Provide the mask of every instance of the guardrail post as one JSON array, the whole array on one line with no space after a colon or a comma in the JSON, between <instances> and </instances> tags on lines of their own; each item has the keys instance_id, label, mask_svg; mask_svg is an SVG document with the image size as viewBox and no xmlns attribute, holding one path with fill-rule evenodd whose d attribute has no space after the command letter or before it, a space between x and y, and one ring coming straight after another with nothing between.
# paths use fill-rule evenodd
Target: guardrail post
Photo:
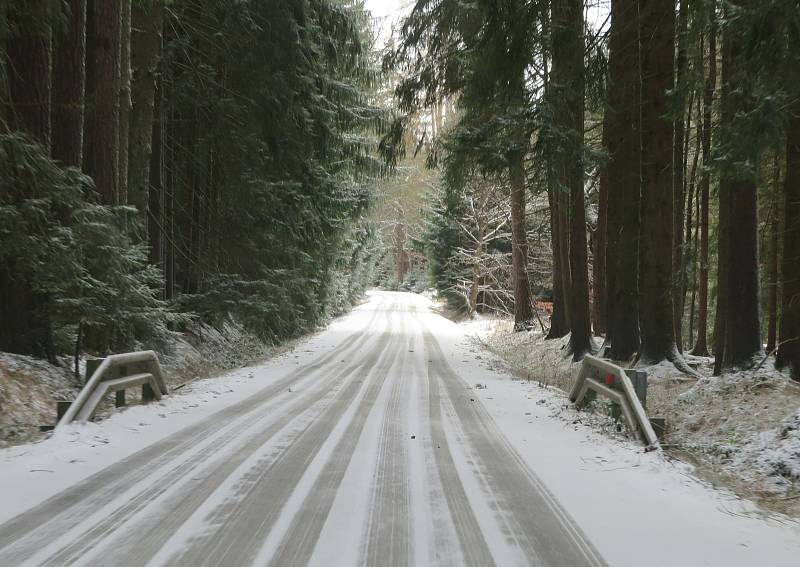
<instances>
[{"instance_id":1,"label":"guardrail post","mask_svg":"<svg viewBox=\"0 0 800 567\"><path fill-rule=\"evenodd\" d=\"M647 372L640 369L624 369L625 373L630 379L634 387L636 394L645 410L646 408L647 393L648 381Z\"/></svg>"},{"instance_id":2,"label":"guardrail post","mask_svg":"<svg viewBox=\"0 0 800 567\"><path fill-rule=\"evenodd\" d=\"M142 395L141 397L142 401L152 401L156 399L156 397L151 386L148 384L142 384Z\"/></svg>"},{"instance_id":3,"label":"guardrail post","mask_svg":"<svg viewBox=\"0 0 800 567\"><path fill-rule=\"evenodd\" d=\"M86 361L86 368L84 380L84 383L88 382L90 378L105 359L106 358L87 358Z\"/></svg>"},{"instance_id":4,"label":"guardrail post","mask_svg":"<svg viewBox=\"0 0 800 567\"><path fill-rule=\"evenodd\" d=\"M57 416L56 423L58 423L72 404L72 400L56 400L56 406Z\"/></svg>"}]
</instances>

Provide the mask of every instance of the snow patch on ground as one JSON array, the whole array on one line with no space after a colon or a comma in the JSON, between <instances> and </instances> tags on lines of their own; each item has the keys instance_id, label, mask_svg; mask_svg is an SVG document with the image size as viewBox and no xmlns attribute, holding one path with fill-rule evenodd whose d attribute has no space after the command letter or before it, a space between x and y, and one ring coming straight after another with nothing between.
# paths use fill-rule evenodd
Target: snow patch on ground
<instances>
[{"instance_id":1,"label":"snow patch on ground","mask_svg":"<svg viewBox=\"0 0 800 567\"><path fill-rule=\"evenodd\" d=\"M71 424L56 432L47 433L40 442L0 449L0 503L0 523L39 503L110 465L171 434L196 423L213 413L245 399L295 370L298 366L312 361L335 347L346 337L366 324L371 312L356 308L350 315L336 320L323 332L295 344L295 348L257 365L232 371L219 377L194 380L173 394L146 405L135 405L113 411L108 419L96 423Z\"/></svg>"},{"instance_id":2,"label":"snow patch on ground","mask_svg":"<svg viewBox=\"0 0 800 567\"><path fill-rule=\"evenodd\" d=\"M703 378L678 397L674 410L679 419L671 436L688 450L709 460L733 478L736 485L769 502L786 503L787 511L800 515L800 499L795 497L800 491L800 385L775 369L769 360L760 369L727 374L719 377Z\"/></svg>"},{"instance_id":3,"label":"snow patch on ground","mask_svg":"<svg viewBox=\"0 0 800 567\"><path fill-rule=\"evenodd\" d=\"M775 368L772 359L763 360L756 370L729 373L719 377L712 377L714 358L686 355L686 362L705 377L699 380L681 373L669 362L640 367L649 374L648 409L650 417L664 417L667 421L667 435L664 442L671 454L696 466L696 472L706 480L733 490L745 497L753 499L770 510L800 517L800 450L798 443L797 421L800 410L800 385ZM501 319L462 323L463 330L501 359L495 366L507 366L518 376L546 387L568 392L575 379L579 366L567 355L568 337L548 341L537 331L513 333L512 322ZM608 418L607 403L597 402L595 407L575 415L567 408L553 409L553 416L590 425L613 437L621 436L615 423Z\"/></svg>"},{"instance_id":4,"label":"snow patch on ground","mask_svg":"<svg viewBox=\"0 0 800 567\"><path fill-rule=\"evenodd\" d=\"M800 523L784 515L764 512L758 505L725 489L715 488L695 475L696 469L687 463L656 452L644 453L640 442L624 438L616 429L599 429L596 424L606 422L606 415L592 417L589 411L576 412L564 393L565 378L577 367L564 357L567 340L546 341L536 332L510 334L508 322L469 322L459 325L438 318L430 319L453 368L474 387L473 394L479 397L515 449L584 530L608 562L615 567L637 567L641 565L672 567L676 565L742 567L765 565L772 567L796 567L800 556ZM508 361L485 351L479 343L489 344L493 351L510 352L513 359L532 361L521 370L515 366L516 379L508 377ZM499 344L484 332L487 328L504 333ZM674 385L673 376L657 381ZM794 437L796 430L789 429L787 439ZM693 383L678 382L683 390Z\"/></svg>"},{"instance_id":5,"label":"snow patch on ground","mask_svg":"<svg viewBox=\"0 0 800 567\"><path fill-rule=\"evenodd\" d=\"M538 476L614 567L720 566L731 567L796 567L800 551L800 525L782 515L765 516L756 505L727 491L714 489L693 475L691 466L657 453L643 453L641 445L613 431L615 439L596 427L591 412L576 412L566 398L558 376L549 376L550 365L567 377L575 365L564 359L564 341L544 341L538 332L517 333L509 337L519 358L532 361L515 379L507 373L507 362L481 348L474 338L479 329L504 328L506 322L484 319L459 325L436 315L429 299L411 295L422 320L437 338L451 366L467 382L519 455ZM257 366L238 370L212 380L197 380L161 402L119 410L104 422L70 426L42 442L0 450L0 523L109 465L150 444L248 396L336 347L344 338L367 323L369 312L357 309L314 338L298 343L293 351ZM791 420L771 420L759 442L783 455L796 449L799 416L795 405ZM726 390L722 382L696 386L690 396L707 401L741 392L748 383L751 395L768 392L770 402L787 395L784 382L774 381L775 387L759 387L743 378L743 384ZM769 451L753 451L754 468L772 463ZM679 384L683 392L693 383ZM681 402L692 408L700 402ZM481 331L481 342L491 340ZM743 450L738 457L749 458ZM669 378L657 382L673 383Z\"/></svg>"},{"instance_id":6,"label":"snow patch on ground","mask_svg":"<svg viewBox=\"0 0 800 567\"><path fill-rule=\"evenodd\" d=\"M800 409L798 412L783 422L780 427L754 434L749 440L734 453L732 461L738 468L754 471L755 475L761 476L772 479L778 492L787 486L800 481Z\"/></svg>"},{"instance_id":7,"label":"snow patch on ground","mask_svg":"<svg viewBox=\"0 0 800 567\"><path fill-rule=\"evenodd\" d=\"M73 370L74 360L64 356L60 361L61 366L55 366L43 360L21 355L0 352L0 447L35 441L43 437L40 426L53 426L56 419L56 400L74 400L83 385L86 365L86 357L79 359L80 379L76 378ZM171 343L169 353L159 355L168 388L184 387L186 383L205 377L212 377L222 372L247 365L288 350L293 345L291 341L279 346L268 344L229 319L218 328L202 323L194 323ZM114 412L113 396L110 395L98 408L95 417L99 420L106 418ZM135 403L134 396L129 394L129 403Z\"/></svg>"}]
</instances>

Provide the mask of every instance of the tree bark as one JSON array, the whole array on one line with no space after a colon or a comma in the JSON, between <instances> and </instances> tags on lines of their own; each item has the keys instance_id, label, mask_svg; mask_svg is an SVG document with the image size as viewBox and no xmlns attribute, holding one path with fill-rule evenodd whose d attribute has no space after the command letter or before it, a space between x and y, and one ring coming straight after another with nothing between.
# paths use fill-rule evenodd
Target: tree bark
<instances>
[{"instance_id":1,"label":"tree bark","mask_svg":"<svg viewBox=\"0 0 800 567\"><path fill-rule=\"evenodd\" d=\"M640 274L641 302L641 341L640 360L652 365L675 355L675 347L672 272L673 233L673 123L668 119L670 103L668 93L674 83L673 53L674 49L674 6L662 0L644 0L640 2L641 52L642 180Z\"/></svg>"},{"instance_id":2,"label":"tree bark","mask_svg":"<svg viewBox=\"0 0 800 567\"><path fill-rule=\"evenodd\" d=\"M564 272L569 272L569 264L564 262L565 256L568 257L567 244L564 240L564 224L562 220L564 204L561 190L555 184L555 178L551 175L548 191L548 196L550 212L551 242L553 257L552 283L553 289L553 307L547 339L559 338L567 335L570 331L568 315L567 288L568 277Z\"/></svg>"},{"instance_id":3,"label":"tree bark","mask_svg":"<svg viewBox=\"0 0 800 567\"><path fill-rule=\"evenodd\" d=\"M684 140L685 136L684 121L686 101L687 41L688 19L688 0L680 0L678 19L676 69L674 89L676 95L673 125L674 136L672 153L673 199L673 233L672 254L673 318L675 340L679 350L682 350L682 332L684 291L686 278L683 249L684 193L686 152ZM691 114L691 105L688 113Z\"/></svg>"},{"instance_id":4,"label":"tree bark","mask_svg":"<svg viewBox=\"0 0 800 567\"><path fill-rule=\"evenodd\" d=\"M533 318L527 269L527 237L525 216L526 200L523 155L521 151L511 156L510 163L511 201L512 245L512 266L514 277L514 330L524 330L530 328Z\"/></svg>"},{"instance_id":5,"label":"tree bark","mask_svg":"<svg viewBox=\"0 0 800 567\"><path fill-rule=\"evenodd\" d=\"M128 178L130 203L137 207L141 216L143 230L148 227L148 216L150 165L154 127L153 122L158 63L160 56L163 19L163 0L136 1L133 10L133 30L131 44L131 57L133 72L132 91L132 107L130 124ZM147 237L146 233L141 235L144 241Z\"/></svg>"},{"instance_id":6,"label":"tree bark","mask_svg":"<svg viewBox=\"0 0 800 567\"><path fill-rule=\"evenodd\" d=\"M103 204L117 204L117 177L114 165L118 164L118 122L119 94L116 90L117 55L116 50L120 28L119 12L122 0L90 0L87 17L91 19L87 41L88 50L87 65L87 73L92 78L87 83L87 98L90 102L91 111L87 113L87 144L85 156L85 170L94 180L96 189Z\"/></svg>"},{"instance_id":7,"label":"tree bark","mask_svg":"<svg viewBox=\"0 0 800 567\"><path fill-rule=\"evenodd\" d=\"M117 172L118 194L118 203L123 204L132 204L128 194L129 164L129 140L132 103L131 96L131 22L132 0L121 0L119 43L118 67L119 119L118 137L119 143Z\"/></svg>"},{"instance_id":8,"label":"tree bark","mask_svg":"<svg viewBox=\"0 0 800 567\"><path fill-rule=\"evenodd\" d=\"M165 272L164 257L163 233L164 221L164 170L163 166L164 158L164 134L163 105L159 91L154 96L154 119L151 125L152 132L151 137L152 143L150 156L147 203L147 217L149 252L149 261Z\"/></svg>"},{"instance_id":9,"label":"tree bark","mask_svg":"<svg viewBox=\"0 0 800 567\"><path fill-rule=\"evenodd\" d=\"M710 193L712 120L713 100L715 95L717 68L716 14L715 1L711 0L710 5L710 27L708 35L709 40L708 67L705 83L703 103L702 148L703 162L703 171L701 181L700 215L698 221L700 232L700 255L698 259L699 270L698 279L698 294L697 339L691 353L698 356L708 356L707 335L708 313L709 245L709 197Z\"/></svg>"},{"instance_id":10,"label":"tree bark","mask_svg":"<svg viewBox=\"0 0 800 567\"><path fill-rule=\"evenodd\" d=\"M83 155L83 131L84 109L86 41L86 0L69 0L65 3L68 9L65 24L56 27L53 68L52 115L52 157L65 166L81 167Z\"/></svg>"},{"instance_id":11,"label":"tree bark","mask_svg":"<svg viewBox=\"0 0 800 567\"><path fill-rule=\"evenodd\" d=\"M767 334L767 353L775 350L777 343L777 316L779 277L779 258L780 218L779 205L780 161L777 151L773 163L774 170L773 174L772 201L769 228L769 239L767 274L768 295L767 300L768 319Z\"/></svg>"},{"instance_id":12,"label":"tree bark","mask_svg":"<svg viewBox=\"0 0 800 567\"><path fill-rule=\"evenodd\" d=\"M684 269L681 284L680 302L685 307L687 291L691 285L691 302L689 314L688 345L694 345L694 324L697 287L697 263L698 253L696 219L699 215L699 195L697 179L698 165L701 152L702 104L698 101L697 106L695 146L693 150L691 168L688 165L689 152L688 148L689 136L687 136L684 148L689 179L684 181L686 197L686 215L684 253ZM691 115L694 105L695 93L691 92L686 127L687 132L691 130ZM687 261L685 252L692 250L691 263ZM678 315L682 318L685 311L683 306ZM675 322L676 329L683 326ZM678 350L683 351L681 343ZM702 67L702 56L699 61ZM696 209L698 214L694 215ZM701 41L701 50L703 45Z\"/></svg>"},{"instance_id":13,"label":"tree bark","mask_svg":"<svg viewBox=\"0 0 800 567\"><path fill-rule=\"evenodd\" d=\"M6 39L7 79L10 100L9 113L9 121L13 128L27 133L43 147L49 155L51 144L51 64L52 48L50 18L47 0L16 0L7 8L10 26L13 30Z\"/></svg>"},{"instance_id":14,"label":"tree bark","mask_svg":"<svg viewBox=\"0 0 800 567\"><path fill-rule=\"evenodd\" d=\"M606 320L607 288L607 274L606 265L608 201L609 186L608 169L608 164L604 163L601 167L599 178L598 213L598 218L594 241L595 245L593 271L593 320L594 332L597 336L606 334L607 324ZM608 132L611 127L610 122L610 113L605 111L603 125L603 146L608 147Z\"/></svg>"},{"instance_id":15,"label":"tree bark","mask_svg":"<svg viewBox=\"0 0 800 567\"><path fill-rule=\"evenodd\" d=\"M553 158L555 162L556 184L558 191L569 196L569 204L564 210L569 229L568 261L570 278L568 293L570 336L570 349L575 360L580 360L591 348L591 333L589 299L587 245L583 174L583 121L584 117L583 40L583 0L565 0L552 4L551 19L553 43L550 83L554 122L553 127L561 133L560 140L554 149Z\"/></svg>"},{"instance_id":16,"label":"tree bark","mask_svg":"<svg viewBox=\"0 0 800 567\"><path fill-rule=\"evenodd\" d=\"M749 132L744 131L750 125L740 117L752 109L752 77L747 74L744 47L737 37L737 30L732 25L725 28L723 43L723 69L721 108L721 141L728 159L721 166L719 194L720 206L720 258L723 265L720 294L725 302L718 313L722 318L722 351L714 354L722 359L721 370L737 367L750 367L755 356L762 352L758 268L758 228L756 176L748 164L757 163L757 152L752 143L742 143ZM727 214L727 223L722 221L722 214ZM729 5L744 4L741 0Z\"/></svg>"},{"instance_id":17,"label":"tree bark","mask_svg":"<svg viewBox=\"0 0 800 567\"><path fill-rule=\"evenodd\" d=\"M607 259L608 304L607 309L607 338L611 344L611 357L617 360L629 360L639 349L638 271L640 219L639 215L641 176L640 147L638 28L637 2L633 0L611 0L611 26L609 64L609 87L607 112L612 112L612 127L608 138L609 168Z\"/></svg>"},{"instance_id":18,"label":"tree bark","mask_svg":"<svg viewBox=\"0 0 800 567\"><path fill-rule=\"evenodd\" d=\"M790 108L787 136L786 172L784 182L784 219L782 271L782 291L780 333L780 344L778 348L776 363L779 368L789 367L793 379L800 380L800 103L796 103Z\"/></svg>"},{"instance_id":19,"label":"tree bark","mask_svg":"<svg viewBox=\"0 0 800 567\"><path fill-rule=\"evenodd\" d=\"M528 252L526 222L525 150L527 143L524 127L519 124L514 135L517 148L509 152L507 157L509 174L510 190L512 246L512 266L514 286L514 330L519 331L529 329L533 323L533 315L527 267L527 256ZM521 113L525 106L524 67L520 67L509 90L510 102L515 110Z\"/></svg>"}]
</instances>

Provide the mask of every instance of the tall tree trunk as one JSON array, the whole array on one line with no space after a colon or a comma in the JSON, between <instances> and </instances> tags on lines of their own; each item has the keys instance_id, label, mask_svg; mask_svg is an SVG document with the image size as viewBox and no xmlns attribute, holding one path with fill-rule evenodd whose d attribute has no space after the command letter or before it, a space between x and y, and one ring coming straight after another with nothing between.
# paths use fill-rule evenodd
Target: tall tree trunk
<instances>
[{"instance_id":1,"label":"tall tree trunk","mask_svg":"<svg viewBox=\"0 0 800 567\"><path fill-rule=\"evenodd\" d=\"M680 0L678 17L676 71L674 88L676 96L675 101L673 127L674 134L672 154L673 194L673 213L672 275L673 297L673 319L675 340L679 350L682 350L683 299L686 277L683 256L684 184L686 154L684 121L686 101L687 43L688 17L688 0ZM691 105L689 105L689 115L691 115Z\"/></svg>"},{"instance_id":2,"label":"tall tree trunk","mask_svg":"<svg viewBox=\"0 0 800 567\"><path fill-rule=\"evenodd\" d=\"M608 164L604 163L601 167L599 177L598 214L597 224L594 241L595 245L593 271L593 319L594 333L598 335L604 335L606 331L607 276L606 263L608 199L609 186L608 171ZM603 146L608 147L608 132L611 127L610 122L610 113L605 112L603 123Z\"/></svg>"},{"instance_id":3,"label":"tall tree trunk","mask_svg":"<svg viewBox=\"0 0 800 567\"><path fill-rule=\"evenodd\" d=\"M790 367L792 379L800 380L800 103L796 102L790 109L787 135L786 172L784 182L784 221L782 269L782 290L780 332L780 342L776 362L779 367Z\"/></svg>"},{"instance_id":4,"label":"tall tree trunk","mask_svg":"<svg viewBox=\"0 0 800 567\"><path fill-rule=\"evenodd\" d=\"M638 33L638 6L636 0L612 0L609 66L609 87L607 112L613 112L607 148L609 155L608 230L606 254L608 296L607 315L607 338L611 338L611 357L618 360L629 360L639 349L638 273L640 220L639 215L641 179L639 90Z\"/></svg>"},{"instance_id":5,"label":"tall tree trunk","mask_svg":"<svg viewBox=\"0 0 800 567\"><path fill-rule=\"evenodd\" d=\"M524 172L523 153L520 151L511 156L510 165L511 195L512 251L512 265L514 281L514 312L515 330L523 330L531 327L533 316L527 270L527 237L525 215L526 201L525 176Z\"/></svg>"},{"instance_id":6,"label":"tall tree trunk","mask_svg":"<svg viewBox=\"0 0 800 567\"><path fill-rule=\"evenodd\" d=\"M568 260L570 279L568 294L570 335L570 348L576 361L580 359L591 349L591 334L589 300L587 246L582 157L583 149L584 88L583 71L583 0L565 0L552 4L551 18L553 45L550 85L554 114L554 127L564 134L554 153L556 181L559 192L569 196L569 206L563 207L569 228L569 248Z\"/></svg>"},{"instance_id":7,"label":"tall tree trunk","mask_svg":"<svg viewBox=\"0 0 800 567\"><path fill-rule=\"evenodd\" d=\"M10 109L9 121L14 129L24 131L41 144L49 156L51 144L51 67L52 45L48 0L15 0L3 10L7 10L12 30L6 40L7 73L8 93L10 100Z\"/></svg>"},{"instance_id":8,"label":"tall tree trunk","mask_svg":"<svg viewBox=\"0 0 800 567\"><path fill-rule=\"evenodd\" d=\"M550 320L550 327L547 338L552 339L566 336L569 332L568 312L564 271L568 271L568 266L563 265L563 233L561 219L561 201L560 190L555 185L552 176L548 191L548 195L550 215L551 237L551 242L553 257L552 284L553 288L553 308Z\"/></svg>"},{"instance_id":9,"label":"tall tree trunk","mask_svg":"<svg viewBox=\"0 0 800 567\"><path fill-rule=\"evenodd\" d=\"M128 168L129 202L138 208L142 221L142 228L146 230L149 224L148 216L150 165L152 149L154 106L158 64L160 56L163 21L163 0L135 1L132 14L133 28L131 43L131 57L133 74L132 89L132 107L130 125L129 163ZM146 239L146 234L142 234L142 240Z\"/></svg>"},{"instance_id":10,"label":"tall tree trunk","mask_svg":"<svg viewBox=\"0 0 800 567\"><path fill-rule=\"evenodd\" d=\"M119 92L118 133L119 146L118 155L117 177L118 187L118 203L123 204L132 204L128 194L129 164L129 141L132 101L131 96L131 22L132 0L121 0L119 43L118 70Z\"/></svg>"},{"instance_id":11,"label":"tall tree trunk","mask_svg":"<svg viewBox=\"0 0 800 567\"><path fill-rule=\"evenodd\" d=\"M547 160L547 177L552 255L552 282L553 302L547 339L554 339L566 336L569 332L568 307L565 283L568 279L564 272L568 272L568 251L561 248L565 247L561 208L562 201L561 192L556 184L553 160ZM551 84L549 72L550 67L548 50L544 50L542 54L544 73L544 86L545 98L549 103L551 99L550 88ZM549 34L550 26L549 13L545 13L542 22L543 34Z\"/></svg>"},{"instance_id":12,"label":"tall tree trunk","mask_svg":"<svg viewBox=\"0 0 800 567\"><path fill-rule=\"evenodd\" d=\"M533 315L527 267L527 257L528 251L526 221L526 198L525 169L524 165L525 153L523 148L527 147L524 129L520 126L514 134L518 148L508 154L508 162L510 186L512 249L512 266L514 285L514 329L518 331L530 328L533 323ZM524 85L524 68L520 68L514 84L510 87L511 105L521 113L525 106Z\"/></svg>"},{"instance_id":13,"label":"tall tree trunk","mask_svg":"<svg viewBox=\"0 0 800 567\"><path fill-rule=\"evenodd\" d=\"M66 166L81 167L83 155L83 131L84 109L86 41L86 0L68 0L65 4L68 10L64 24L55 26L54 44L52 107L52 157Z\"/></svg>"},{"instance_id":14,"label":"tall tree trunk","mask_svg":"<svg viewBox=\"0 0 800 567\"><path fill-rule=\"evenodd\" d=\"M779 261L780 213L779 199L780 189L780 161L778 152L776 152L773 165L772 205L770 214L768 259L767 272L768 291L767 306L768 313L767 352L771 352L775 349L777 342L777 316L779 277Z\"/></svg>"},{"instance_id":15,"label":"tall tree trunk","mask_svg":"<svg viewBox=\"0 0 800 567\"><path fill-rule=\"evenodd\" d=\"M6 10L12 32L7 35L5 48L9 104L9 123L16 129L24 132L41 145L46 154L50 153L51 130L50 102L51 98L51 32L47 0L18 0L2 9ZM47 294L36 290L37 284L24 268L24 263L17 265L11 257L9 262L0 269L0 351L46 357L54 362L53 333L50 317L50 300ZM2 188L4 205L38 197L38 195L25 193L14 183Z\"/></svg>"},{"instance_id":16,"label":"tall tree trunk","mask_svg":"<svg viewBox=\"0 0 800 567\"><path fill-rule=\"evenodd\" d=\"M700 215L698 221L700 232L700 255L698 259L699 270L698 279L698 298L697 339L691 353L698 356L708 356L707 336L708 332L709 246L709 207L711 164L711 138L713 101L716 88L717 65L716 67L717 54L716 9L714 0L712 0L709 7L710 23L708 37L708 71L706 76L703 101L702 149L703 161L703 169L701 183Z\"/></svg>"},{"instance_id":17,"label":"tall tree trunk","mask_svg":"<svg viewBox=\"0 0 800 567\"><path fill-rule=\"evenodd\" d=\"M567 319L567 331L571 332L571 300L572 276L570 266L570 221L571 199L570 190L569 186L564 185L562 180L557 196L559 200L558 213L558 225L560 244L559 250L561 255L561 263L562 291L564 295L565 314Z\"/></svg>"},{"instance_id":18,"label":"tall tree trunk","mask_svg":"<svg viewBox=\"0 0 800 567\"><path fill-rule=\"evenodd\" d=\"M749 164L757 163L757 151L752 144L742 142L748 133L749 125L741 119L741 114L752 110L752 79L746 71L745 47L738 39L738 31L735 25L725 27L723 42L723 70L721 109L721 142L726 151L727 159L720 171L719 199L720 203L720 258L723 265L720 295L726 301L719 313L723 318L723 341L721 353L715 353L717 357L723 356L721 370L734 367L748 367L762 350L760 320L760 305L758 271L757 196L756 177ZM729 3L731 7L743 5L743 0ZM727 223L722 222L723 214L727 214Z\"/></svg>"},{"instance_id":19,"label":"tall tree trunk","mask_svg":"<svg viewBox=\"0 0 800 567\"><path fill-rule=\"evenodd\" d=\"M117 200L117 191L115 166L118 162L118 121L119 93L115 90L117 65L116 50L120 26L119 12L122 0L89 0L87 17L91 20L87 42L89 56L87 58L87 73L91 78L87 83L87 97L92 109L87 115L87 145L85 155L85 170L94 180L101 202L105 204L115 204Z\"/></svg>"},{"instance_id":20,"label":"tall tree trunk","mask_svg":"<svg viewBox=\"0 0 800 567\"><path fill-rule=\"evenodd\" d=\"M689 321L689 343L694 345L694 335L696 312L696 304L698 288L697 281L698 277L697 262L699 255L699 227L696 222L694 226L693 253L695 260L695 266L691 273L691 299ZM699 213L700 209L699 202L699 186L695 186L695 190L697 193L694 206L695 208L695 219L699 218Z\"/></svg>"},{"instance_id":21,"label":"tall tree trunk","mask_svg":"<svg viewBox=\"0 0 800 567\"><path fill-rule=\"evenodd\" d=\"M468 294L468 306L470 318L474 318L477 312L478 300L482 275L481 262L484 253L486 226L484 219L480 218L481 212L476 211L478 216L477 221L477 226L476 245L472 267L472 279Z\"/></svg>"},{"instance_id":22,"label":"tall tree trunk","mask_svg":"<svg viewBox=\"0 0 800 567\"><path fill-rule=\"evenodd\" d=\"M164 131L163 108L161 93L157 91L154 97L154 119L151 124L151 130L152 150L150 154L149 175L147 182L147 213L148 240L149 246L149 261L165 272L163 240L164 214L164 201L163 197L164 191Z\"/></svg>"},{"instance_id":23,"label":"tall tree trunk","mask_svg":"<svg viewBox=\"0 0 800 567\"><path fill-rule=\"evenodd\" d=\"M689 323L688 345L692 345L694 340L694 323L695 311L698 252L696 228L693 239L692 233L695 223L694 209L700 210L696 202L699 198L697 178L699 160L701 151L701 142L702 106L698 100L696 107L697 116L695 122L695 145L692 155L691 167L687 171L689 179L684 181L686 197L686 214L684 254L680 299L682 306L685 306L686 295L690 285L692 290ZM693 90L690 99L686 127L686 132L691 132L691 114L693 110L695 95ZM688 168L688 144L690 136L686 136L686 143L684 149ZM683 319L684 307L681 307L679 316ZM702 67L702 56L698 61ZM678 344L679 349L682 353L682 345ZM683 326L676 322L676 328ZM687 262L687 254L692 260ZM691 249L692 253L688 254Z\"/></svg>"},{"instance_id":24,"label":"tall tree trunk","mask_svg":"<svg viewBox=\"0 0 800 567\"><path fill-rule=\"evenodd\" d=\"M674 49L674 8L672 3L661 0L644 0L640 2L642 102L642 177L640 283L641 291L641 341L640 360L650 364L677 356L673 319L672 251L673 227L673 182L672 178L673 126L668 117L670 104L668 93L674 83L673 53Z\"/></svg>"}]
</instances>

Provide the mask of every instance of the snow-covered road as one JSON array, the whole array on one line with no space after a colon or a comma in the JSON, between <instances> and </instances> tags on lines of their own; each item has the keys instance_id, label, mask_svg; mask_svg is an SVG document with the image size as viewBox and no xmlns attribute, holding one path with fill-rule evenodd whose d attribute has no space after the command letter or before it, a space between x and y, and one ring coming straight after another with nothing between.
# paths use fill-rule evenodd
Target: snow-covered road
<instances>
[{"instance_id":1,"label":"snow-covered road","mask_svg":"<svg viewBox=\"0 0 800 567\"><path fill-rule=\"evenodd\" d=\"M434 313L428 300L409 294L374 292L367 303L292 354L221 379L209 398L212 381L203 381L192 393L124 411L101 424L77 425L38 445L0 452L0 565L171 565L212 566L267 565L374 566L489 565L594 566L609 565L735 565L729 559L748 553L749 546L736 540L750 527L772 552L764 565L784 565L783 558L798 558L797 529L736 515L733 524L708 526L706 551L689 538L691 564L676 549L674 564L637 533L645 519L629 513L676 514L622 501L618 510L609 509L609 497L622 492L601 484L614 477L594 471L598 485L588 490L580 473L563 468L562 458L570 453L586 473L586 432L566 429L563 422L516 407L506 381L491 382L488 389L472 388L488 374L444 330L456 327ZM706 495L706 488L692 484L664 502L694 502L687 523L687 538L694 522L717 521L714 497L699 505L692 491ZM648 482L668 493L675 487L652 471L626 471L624 478L636 497ZM547 462L537 471L537 450L530 451L520 423L549 435L538 451ZM628 455L663 467L659 456L640 455L632 444ZM661 532L651 535L654 542L677 534ZM560 466L571 490L552 471Z\"/></svg>"}]
</instances>

